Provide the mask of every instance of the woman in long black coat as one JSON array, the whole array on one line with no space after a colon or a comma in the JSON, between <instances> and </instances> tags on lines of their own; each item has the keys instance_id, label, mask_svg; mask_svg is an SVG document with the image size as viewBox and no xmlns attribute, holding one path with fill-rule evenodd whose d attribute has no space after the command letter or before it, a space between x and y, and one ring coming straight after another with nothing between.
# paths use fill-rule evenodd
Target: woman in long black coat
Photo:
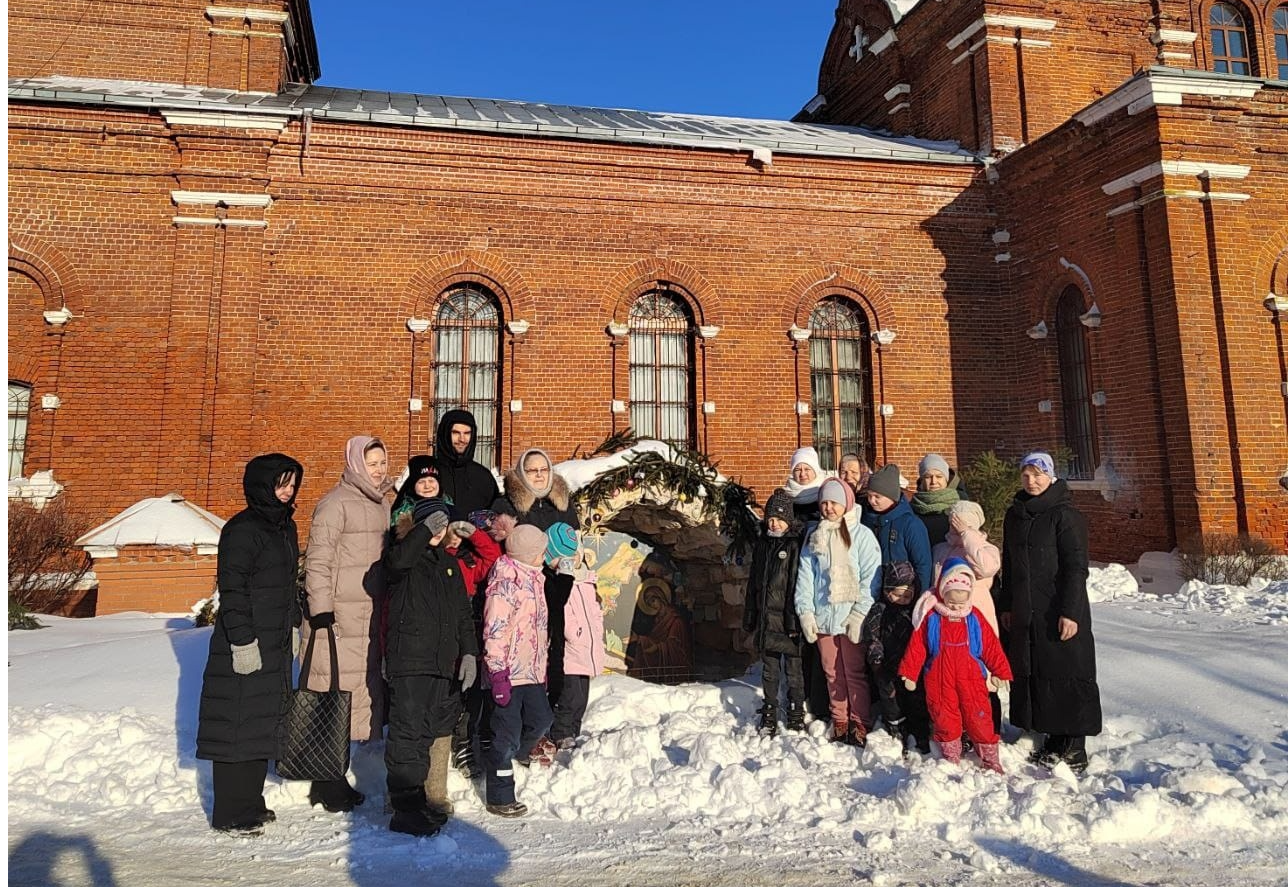
<instances>
[{"instance_id":1,"label":"woman in long black coat","mask_svg":"<svg viewBox=\"0 0 1288 887\"><path fill-rule=\"evenodd\" d=\"M213 829L255 834L276 815L264 805L263 792L268 760L274 757L278 727L291 682L292 630L299 621L296 582L299 549L297 530L292 514L303 471L301 464L289 456L277 453L254 457L245 468L243 488L248 507L226 522L219 540L217 574L220 603L203 680L197 739L197 757L213 761Z\"/></svg>"},{"instance_id":2,"label":"woman in long black coat","mask_svg":"<svg viewBox=\"0 0 1288 887\"><path fill-rule=\"evenodd\" d=\"M1062 760L1079 773L1086 767L1085 736L1100 734L1102 721L1089 602L1086 589L1088 569L1086 518L1074 507L1067 483L1056 478L1052 458L1044 453L1031 453L1022 460L1022 487L1004 518L1002 588L997 610L1007 638L1006 651L1014 673L1010 701L1010 721L1021 728L1047 734L1043 746L1035 752L1033 760L1051 768Z\"/></svg>"}]
</instances>

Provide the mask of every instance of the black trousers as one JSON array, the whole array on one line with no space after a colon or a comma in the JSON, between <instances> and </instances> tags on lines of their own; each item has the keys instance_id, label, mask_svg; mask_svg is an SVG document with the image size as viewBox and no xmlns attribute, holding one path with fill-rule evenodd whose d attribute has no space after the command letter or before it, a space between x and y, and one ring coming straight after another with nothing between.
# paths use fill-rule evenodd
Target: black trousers
<instances>
[{"instance_id":1,"label":"black trousers","mask_svg":"<svg viewBox=\"0 0 1288 887\"><path fill-rule=\"evenodd\" d=\"M430 747L435 739L453 733L459 711L459 701L454 679L428 675L411 675L391 678L389 682L389 724L385 750L388 789L391 794L423 786L428 773Z\"/></svg>"},{"instance_id":2,"label":"black trousers","mask_svg":"<svg viewBox=\"0 0 1288 887\"><path fill-rule=\"evenodd\" d=\"M918 749L929 749L930 720L926 702L924 688L920 683L915 691L908 691L898 676L873 670L877 690L878 702L883 721L888 725L903 719L904 735L914 736Z\"/></svg>"},{"instance_id":3,"label":"black trousers","mask_svg":"<svg viewBox=\"0 0 1288 887\"><path fill-rule=\"evenodd\" d=\"M550 734L550 738L557 743L566 738L573 738L580 734L582 721L588 704L590 681L590 676L565 674L563 677L561 691L553 707L554 719Z\"/></svg>"},{"instance_id":4,"label":"black trousers","mask_svg":"<svg viewBox=\"0 0 1288 887\"><path fill-rule=\"evenodd\" d=\"M804 705L806 699L805 676L802 657L784 653L765 651L762 655L762 682L765 704L778 706L781 671L785 670L787 675L787 701L794 706Z\"/></svg>"},{"instance_id":5,"label":"black trousers","mask_svg":"<svg viewBox=\"0 0 1288 887\"><path fill-rule=\"evenodd\" d=\"M823 670L817 644L805 643L802 647L801 661L804 674L804 683L808 711L815 719L831 723L831 708L826 675Z\"/></svg>"},{"instance_id":6,"label":"black trousers","mask_svg":"<svg viewBox=\"0 0 1288 887\"><path fill-rule=\"evenodd\" d=\"M224 829L245 823L257 818L266 808L263 797L268 761L264 759L239 762L212 762L213 802L212 828Z\"/></svg>"}]
</instances>

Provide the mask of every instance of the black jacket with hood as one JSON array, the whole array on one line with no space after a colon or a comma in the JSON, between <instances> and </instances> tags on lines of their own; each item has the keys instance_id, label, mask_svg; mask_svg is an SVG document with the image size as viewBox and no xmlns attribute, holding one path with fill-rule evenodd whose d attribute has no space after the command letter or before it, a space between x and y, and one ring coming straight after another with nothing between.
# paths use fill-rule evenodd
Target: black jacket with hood
<instances>
[{"instance_id":1,"label":"black jacket with hood","mask_svg":"<svg viewBox=\"0 0 1288 887\"><path fill-rule=\"evenodd\" d=\"M210 641L208 661L204 672L198 719L197 758L223 762L240 762L275 758L278 726L290 686L292 667L292 630L300 618L297 590L299 545L293 514L295 498L284 504L275 497L276 481L286 472L295 472L297 494L303 476L302 465L287 455L276 453L255 457L246 466L242 485L248 506L224 525L218 545L217 579L220 605ZM231 647L257 643L263 667L252 674L240 675L233 672Z\"/></svg>"},{"instance_id":2,"label":"black jacket with hood","mask_svg":"<svg viewBox=\"0 0 1288 887\"><path fill-rule=\"evenodd\" d=\"M795 605L796 580L804 529L800 521L794 519L781 537L771 537L764 528L754 547L744 607L744 629L754 633L757 648L766 653L779 653L801 656L802 633Z\"/></svg>"},{"instance_id":3,"label":"black jacket with hood","mask_svg":"<svg viewBox=\"0 0 1288 887\"><path fill-rule=\"evenodd\" d=\"M449 411L442 416L436 432L435 457L441 489L440 495L453 503L455 511L461 519L467 519L472 512L489 509L500 493L495 477L490 469L474 461L474 455L477 444L477 425L471 412L457 409ZM466 424L471 430L471 439L464 453L457 454L452 446L451 429L455 424Z\"/></svg>"}]
</instances>

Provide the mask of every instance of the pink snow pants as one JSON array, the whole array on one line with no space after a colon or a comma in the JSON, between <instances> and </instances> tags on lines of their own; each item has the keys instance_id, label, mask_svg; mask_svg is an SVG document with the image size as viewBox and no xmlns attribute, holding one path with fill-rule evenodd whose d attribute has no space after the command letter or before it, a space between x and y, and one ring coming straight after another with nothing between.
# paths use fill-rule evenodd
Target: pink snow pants
<instances>
[{"instance_id":1,"label":"pink snow pants","mask_svg":"<svg viewBox=\"0 0 1288 887\"><path fill-rule=\"evenodd\" d=\"M866 730L873 725L870 713L871 699L866 670L863 648L851 642L845 634L832 635L819 635L817 644L823 669L827 679L831 715L834 722L862 722Z\"/></svg>"}]
</instances>

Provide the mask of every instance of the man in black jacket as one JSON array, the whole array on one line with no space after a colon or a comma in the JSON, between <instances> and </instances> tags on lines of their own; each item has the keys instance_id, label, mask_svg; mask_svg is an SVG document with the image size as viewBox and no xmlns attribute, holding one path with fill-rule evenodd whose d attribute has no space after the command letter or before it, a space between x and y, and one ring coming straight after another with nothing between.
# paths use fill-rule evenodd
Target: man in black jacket
<instances>
[{"instance_id":1,"label":"man in black jacket","mask_svg":"<svg viewBox=\"0 0 1288 887\"><path fill-rule=\"evenodd\" d=\"M452 502L458 515L463 519L474 512L490 508L500 492L491 469L473 460L477 444L477 428L475 418L467 410L455 409L445 413L438 424L434 454L438 466L441 495Z\"/></svg>"}]
</instances>

